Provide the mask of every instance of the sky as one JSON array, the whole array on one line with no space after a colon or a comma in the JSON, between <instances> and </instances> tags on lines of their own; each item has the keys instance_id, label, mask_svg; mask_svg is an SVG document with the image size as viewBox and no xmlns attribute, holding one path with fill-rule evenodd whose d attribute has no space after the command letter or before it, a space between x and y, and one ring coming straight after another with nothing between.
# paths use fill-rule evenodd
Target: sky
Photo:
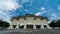
<instances>
[{"instance_id":1,"label":"sky","mask_svg":"<svg viewBox=\"0 0 60 34\"><path fill-rule=\"evenodd\" d=\"M41 16L48 17L50 21L54 20L55 19L60 19L60 0L0 0L0 19L2 19L6 21L10 21L11 17L16 16L27 14L34 14L38 16Z\"/></svg>"}]
</instances>

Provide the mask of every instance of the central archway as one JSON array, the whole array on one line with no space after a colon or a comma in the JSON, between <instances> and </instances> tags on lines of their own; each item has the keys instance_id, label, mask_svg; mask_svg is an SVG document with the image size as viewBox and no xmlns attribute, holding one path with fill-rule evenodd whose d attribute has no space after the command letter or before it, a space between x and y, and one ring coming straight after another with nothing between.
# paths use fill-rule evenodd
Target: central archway
<instances>
[{"instance_id":1,"label":"central archway","mask_svg":"<svg viewBox=\"0 0 60 34\"><path fill-rule=\"evenodd\" d=\"M41 25L36 25L36 29L40 29L41 27Z\"/></svg>"},{"instance_id":2,"label":"central archway","mask_svg":"<svg viewBox=\"0 0 60 34\"><path fill-rule=\"evenodd\" d=\"M33 29L33 25L26 25L27 27L27 29Z\"/></svg>"}]
</instances>

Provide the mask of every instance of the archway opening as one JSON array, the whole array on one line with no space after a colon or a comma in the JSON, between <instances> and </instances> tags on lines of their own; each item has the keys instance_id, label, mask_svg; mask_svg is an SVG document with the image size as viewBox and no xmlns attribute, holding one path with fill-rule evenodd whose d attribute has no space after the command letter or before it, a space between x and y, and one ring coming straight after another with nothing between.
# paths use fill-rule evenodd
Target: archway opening
<instances>
[{"instance_id":1,"label":"archway opening","mask_svg":"<svg viewBox=\"0 0 60 34\"><path fill-rule=\"evenodd\" d=\"M16 26L17 25L13 25L14 30Z\"/></svg>"},{"instance_id":2,"label":"archway opening","mask_svg":"<svg viewBox=\"0 0 60 34\"><path fill-rule=\"evenodd\" d=\"M44 28L45 28L48 26L44 25L43 24Z\"/></svg>"},{"instance_id":3,"label":"archway opening","mask_svg":"<svg viewBox=\"0 0 60 34\"><path fill-rule=\"evenodd\" d=\"M27 29L33 29L33 25L26 25L27 27Z\"/></svg>"},{"instance_id":4,"label":"archway opening","mask_svg":"<svg viewBox=\"0 0 60 34\"><path fill-rule=\"evenodd\" d=\"M24 25L19 25L19 28L22 29L24 28Z\"/></svg>"},{"instance_id":5,"label":"archway opening","mask_svg":"<svg viewBox=\"0 0 60 34\"><path fill-rule=\"evenodd\" d=\"M36 29L40 29L41 25L36 25Z\"/></svg>"}]
</instances>

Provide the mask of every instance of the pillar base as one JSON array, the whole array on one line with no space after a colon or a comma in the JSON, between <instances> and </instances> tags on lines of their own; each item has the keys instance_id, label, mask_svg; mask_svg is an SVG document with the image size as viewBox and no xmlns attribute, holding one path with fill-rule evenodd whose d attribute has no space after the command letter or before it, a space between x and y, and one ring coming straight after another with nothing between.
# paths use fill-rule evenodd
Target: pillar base
<instances>
[{"instance_id":1,"label":"pillar base","mask_svg":"<svg viewBox=\"0 0 60 34\"><path fill-rule=\"evenodd\" d=\"M8 27L10 28L6 28L9 29L13 29L13 26Z\"/></svg>"},{"instance_id":2,"label":"pillar base","mask_svg":"<svg viewBox=\"0 0 60 34\"><path fill-rule=\"evenodd\" d=\"M41 25L41 29L44 29L44 27L45 26Z\"/></svg>"},{"instance_id":3,"label":"pillar base","mask_svg":"<svg viewBox=\"0 0 60 34\"><path fill-rule=\"evenodd\" d=\"M19 28L18 24L15 29L19 29Z\"/></svg>"},{"instance_id":4,"label":"pillar base","mask_svg":"<svg viewBox=\"0 0 60 34\"><path fill-rule=\"evenodd\" d=\"M37 26L33 25L33 29L36 29L36 27Z\"/></svg>"},{"instance_id":5,"label":"pillar base","mask_svg":"<svg viewBox=\"0 0 60 34\"><path fill-rule=\"evenodd\" d=\"M26 25L24 25L24 29L26 29Z\"/></svg>"},{"instance_id":6,"label":"pillar base","mask_svg":"<svg viewBox=\"0 0 60 34\"><path fill-rule=\"evenodd\" d=\"M49 26L47 26L48 29L53 29Z\"/></svg>"}]
</instances>

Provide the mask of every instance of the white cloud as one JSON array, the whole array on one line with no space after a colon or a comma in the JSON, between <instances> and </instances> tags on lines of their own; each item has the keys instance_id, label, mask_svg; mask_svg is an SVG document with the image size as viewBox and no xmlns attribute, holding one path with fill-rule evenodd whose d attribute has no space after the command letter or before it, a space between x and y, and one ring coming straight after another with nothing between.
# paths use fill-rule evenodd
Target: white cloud
<instances>
[{"instance_id":1,"label":"white cloud","mask_svg":"<svg viewBox=\"0 0 60 34\"><path fill-rule=\"evenodd\" d=\"M2 19L6 21L8 21L10 19L11 15L7 13L5 13L5 12L0 10L0 19Z\"/></svg>"},{"instance_id":2,"label":"white cloud","mask_svg":"<svg viewBox=\"0 0 60 34\"><path fill-rule=\"evenodd\" d=\"M38 16L43 14L47 11L41 11L43 12L38 12L34 15Z\"/></svg>"},{"instance_id":3,"label":"white cloud","mask_svg":"<svg viewBox=\"0 0 60 34\"><path fill-rule=\"evenodd\" d=\"M41 7L41 10L45 10L45 8L43 7Z\"/></svg>"},{"instance_id":4,"label":"white cloud","mask_svg":"<svg viewBox=\"0 0 60 34\"><path fill-rule=\"evenodd\" d=\"M58 4L57 9L60 10L60 5L59 6Z\"/></svg>"},{"instance_id":5,"label":"white cloud","mask_svg":"<svg viewBox=\"0 0 60 34\"><path fill-rule=\"evenodd\" d=\"M36 16L41 15L45 13L46 13L44 6L43 8L42 6L39 10L40 12L38 12L35 14ZM40 11L40 10L41 10L42 11Z\"/></svg>"},{"instance_id":6,"label":"white cloud","mask_svg":"<svg viewBox=\"0 0 60 34\"><path fill-rule=\"evenodd\" d=\"M28 9L24 9L25 13L26 12L30 11Z\"/></svg>"},{"instance_id":7,"label":"white cloud","mask_svg":"<svg viewBox=\"0 0 60 34\"><path fill-rule=\"evenodd\" d=\"M12 15L8 13L12 10L15 10L20 7L20 6L17 1L18 0L0 0L0 17L5 20L9 20L11 16Z\"/></svg>"},{"instance_id":8,"label":"white cloud","mask_svg":"<svg viewBox=\"0 0 60 34\"><path fill-rule=\"evenodd\" d=\"M19 7L19 5L16 1L16 0L15 1L11 0L2 0L4 1L0 1L0 9L7 10L11 10L15 9Z\"/></svg>"},{"instance_id":9,"label":"white cloud","mask_svg":"<svg viewBox=\"0 0 60 34\"><path fill-rule=\"evenodd\" d=\"M28 2L30 0L24 0L21 2Z\"/></svg>"},{"instance_id":10,"label":"white cloud","mask_svg":"<svg viewBox=\"0 0 60 34\"><path fill-rule=\"evenodd\" d=\"M60 10L60 7L58 7L58 10Z\"/></svg>"},{"instance_id":11,"label":"white cloud","mask_svg":"<svg viewBox=\"0 0 60 34\"><path fill-rule=\"evenodd\" d=\"M48 10L46 10L38 12L34 15L38 16L41 15L45 13L47 14L46 17L48 14L49 20L50 21L51 21L58 18L58 15L55 11L54 13L52 8L52 10L50 9Z\"/></svg>"},{"instance_id":12,"label":"white cloud","mask_svg":"<svg viewBox=\"0 0 60 34\"><path fill-rule=\"evenodd\" d=\"M51 13L49 18L50 20L50 21L58 19L58 17L56 13Z\"/></svg>"},{"instance_id":13,"label":"white cloud","mask_svg":"<svg viewBox=\"0 0 60 34\"><path fill-rule=\"evenodd\" d=\"M55 18L58 18L57 14L55 13L50 14Z\"/></svg>"}]
</instances>

